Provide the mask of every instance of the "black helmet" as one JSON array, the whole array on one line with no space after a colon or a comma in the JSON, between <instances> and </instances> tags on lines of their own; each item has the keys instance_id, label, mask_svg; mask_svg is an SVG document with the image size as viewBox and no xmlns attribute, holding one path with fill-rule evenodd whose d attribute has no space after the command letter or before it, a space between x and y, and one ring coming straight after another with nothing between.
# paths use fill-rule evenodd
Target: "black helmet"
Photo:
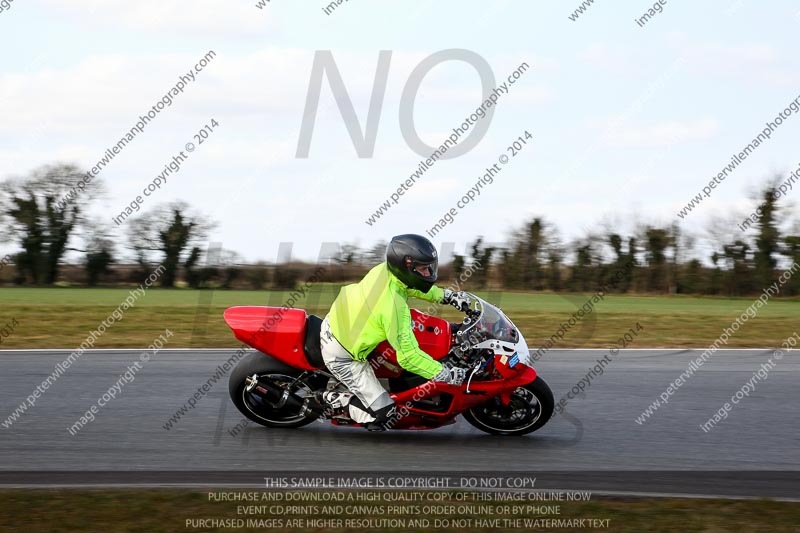
<instances>
[{"instance_id":1,"label":"black helmet","mask_svg":"<svg viewBox=\"0 0 800 533\"><path fill-rule=\"evenodd\" d=\"M428 239L419 235L411 234L406 234L393 237L387 247L386 258L388 270L409 288L418 290L424 293L428 292L433 284L437 280L438 266L438 255L436 249ZM421 267L429 267L429 276L425 276L417 270Z\"/></svg>"}]
</instances>

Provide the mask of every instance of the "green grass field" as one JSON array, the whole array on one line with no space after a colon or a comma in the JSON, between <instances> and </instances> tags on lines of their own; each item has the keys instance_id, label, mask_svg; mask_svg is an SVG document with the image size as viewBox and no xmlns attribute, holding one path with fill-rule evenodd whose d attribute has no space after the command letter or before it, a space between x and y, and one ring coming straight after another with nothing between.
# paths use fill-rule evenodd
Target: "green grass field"
<instances>
[{"instance_id":1,"label":"green grass field","mask_svg":"<svg viewBox=\"0 0 800 533\"><path fill-rule=\"evenodd\" d=\"M255 517L237 514L237 503L208 501L208 494L197 491L160 490L146 491L100 490L90 491L15 490L0 492L0 530L32 533L85 531L90 532L145 532L152 533L200 530L186 525L186 519L215 518L239 518L245 527L224 528L208 527L201 531L264 531L264 527L247 527L247 518L282 520L284 524L273 531L363 531L368 529L354 527L329 528L321 527L287 527L288 521L300 517L323 519L343 518L341 514L326 512L320 503L321 513L311 516L299 510L282 514L276 512L260 513ZM795 532L800 519L800 507L797 503L753 500L657 499L614 499L594 497L589 502L572 502L560 506L559 514L539 515L528 512L513 515L496 508L504 506L496 503L481 504L479 512L454 515L433 509L432 514L452 519L471 519L477 525L477 519L590 518L610 521L604 529L534 527L535 531L685 532L690 531L719 532ZM401 504L406 512L391 515L371 515L359 511L358 519L394 518L417 519L430 516L415 514L412 504ZM436 531L529 531L533 529L507 528L500 523L500 527L450 527ZM383 503L358 502L360 508L375 507ZM454 504L446 501L445 504L425 504L435 508ZM292 503L269 507L291 509ZM391 531L391 528L367 528L371 531Z\"/></svg>"},{"instance_id":2,"label":"green grass field","mask_svg":"<svg viewBox=\"0 0 800 533\"><path fill-rule=\"evenodd\" d=\"M643 329L630 346L638 348L653 347L704 347L711 343L753 302L755 298L717 298L609 295L558 343L556 347L608 347L639 322ZM223 291L163 290L154 287L95 343L97 347L144 347L167 328L174 332L169 347L230 347L238 344L221 317L225 308L236 305L284 305L291 291ZM0 328L15 320L18 324L10 334L2 339L0 349L19 348L75 348L86 338L87 334L120 305L128 294L128 289L40 288L0 288ZM532 349L539 347L587 300L588 295L494 292L480 295L502 307L522 330ZM774 347L800 328L800 299L773 299L730 338L728 347ZM339 288L335 285L319 284L295 305L323 317ZM457 319L455 311L449 308L441 308L442 317ZM429 306L428 302L411 300L411 306L424 310Z\"/></svg>"}]
</instances>

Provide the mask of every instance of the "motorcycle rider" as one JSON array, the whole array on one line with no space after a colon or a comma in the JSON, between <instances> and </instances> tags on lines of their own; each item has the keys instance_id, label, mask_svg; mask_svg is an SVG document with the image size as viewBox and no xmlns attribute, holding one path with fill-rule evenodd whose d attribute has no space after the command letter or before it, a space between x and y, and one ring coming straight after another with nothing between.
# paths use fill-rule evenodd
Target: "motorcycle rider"
<instances>
[{"instance_id":1,"label":"motorcycle rider","mask_svg":"<svg viewBox=\"0 0 800 533\"><path fill-rule=\"evenodd\" d=\"M437 250L427 238L413 234L394 236L387 247L386 261L372 268L360 282L343 287L322 324L321 335L322 354L326 366L335 377L348 388L349 392L327 391L322 397L331 408L348 412L351 419L366 426L370 431L380 431L393 422L396 412L394 401L380 383L366 358L380 342L386 340L396 352L398 362L404 369L433 381L459 385L464 381L465 369L447 367L421 350L414 335L410 310L406 299L410 296L436 303L449 304L464 310L471 303L465 293L434 286L438 272Z\"/></svg>"}]
</instances>

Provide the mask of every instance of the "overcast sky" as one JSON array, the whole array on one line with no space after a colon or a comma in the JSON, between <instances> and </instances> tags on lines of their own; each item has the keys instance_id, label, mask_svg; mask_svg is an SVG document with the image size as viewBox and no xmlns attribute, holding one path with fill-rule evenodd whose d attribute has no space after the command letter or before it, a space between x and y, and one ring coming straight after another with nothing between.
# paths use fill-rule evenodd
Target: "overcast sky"
<instances>
[{"instance_id":1,"label":"overcast sky","mask_svg":"<svg viewBox=\"0 0 800 533\"><path fill-rule=\"evenodd\" d=\"M219 223L211 239L251 260L275 261L280 242L294 241L296 257L315 260L322 242L347 241L365 246L403 232L425 233L527 129L534 138L433 241L454 243L458 252L479 234L497 241L527 218L537 214L558 225L565 241L597 228L604 221L625 232L636 222L672 223L681 208L796 97L800 96L799 5L791 1L688 2L672 0L642 28L635 22L653 3L597 1L574 22L568 18L579 1L480 1L474 0L400 1L350 0L326 16L322 0L272 0L261 10L251 1L194 0L15 0L0 16L0 176L21 175L44 163L71 162L88 169L211 49L217 56L101 173L109 195L93 209L107 225L212 118L221 124L143 208L181 198ZM400 135L400 96L413 69L430 54L454 48L471 50L486 60L499 84L523 61L532 66L500 100L482 142L462 157L440 161L374 225L364 221L416 169L420 158ZM317 50L331 50L364 129L380 50L393 51L373 156L359 159L326 79L308 159L295 158L314 56ZM767 175L799 167L800 116L792 115L681 224L698 232L713 214L728 216L752 211L751 191ZM437 146L483 99L479 74L466 62L450 61L436 66L424 79L415 100L414 123L422 140Z\"/></svg>"}]
</instances>

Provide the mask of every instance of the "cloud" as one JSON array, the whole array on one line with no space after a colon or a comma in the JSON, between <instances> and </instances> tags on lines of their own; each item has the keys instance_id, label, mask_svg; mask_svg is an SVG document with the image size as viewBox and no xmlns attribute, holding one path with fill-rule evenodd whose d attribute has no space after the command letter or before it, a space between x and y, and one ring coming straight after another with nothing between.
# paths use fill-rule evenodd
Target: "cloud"
<instances>
[{"instance_id":1,"label":"cloud","mask_svg":"<svg viewBox=\"0 0 800 533\"><path fill-rule=\"evenodd\" d=\"M540 85L524 88L515 87L509 97L516 104L540 105L552 102L555 96L553 89L547 86Z\"/></svg>"},{"instance_id":2,"label":"cloud","mask_svg":"<svg viewBox=\"0 0 800 533\"><path fill-rule=\"evenodd\" d=\"M770 44L751 43L737 44L715 42L686 44L687 70L694 74L701 74L705 79L721 78L741 80L749 83L761 85L765 84L777 87L796 87L800 82L800 76L795 58L786 56L785 52Z\"/></svg>"},{"instance_id":3,"label":"cloud","mask_svg":"<svg viewBox=\"0 0 800 533\"><path fill-rule=\"evenodd\" d=\"M56 68L44 68L28 73L12 73L0 75L0 134L29 135L30 131L41 130L46 123L50 134L107 132L112 136L117 136L133 125L139 115L146 112L174 86L180 76L186 75L208 50L199 50L196 54L125 55L117 54L100 54L89 56L72 65ZM307 76L298 74L298 66L311 61L308 51L267 49L243 56L231 57L219 54L185 87L184 92L174 98L172 106L163 109L156 120L161 121L165 115L207 115L209 109L252 116L266 112L284 112L288 109L300 116L308 83Z\"/></svg>"},{"instance_id":4,"label":"cloud","mask_svg":"<svg viewBox=\"0 0 800 533\"><path fill-rule=\"evenodd\" d=\"M458 179L447 177L448 178L431 179L426 181L422 181L416 184L415 187L418 195L422 197L432 197L441 198L443 193L447 193L456 190L459 186L464 186Z\"/></svg>"},{"instance_id":5,"label":"cloud","mask_svg":"<svg viewBox=\"0 0 800 533\"><path fill-rule=\"evenodd\" d=\"M582 61L596 68L622 73L627 73L633 71L638 67L639 61L634 58L635 53L630 48L624 47L613 47L606 44L598 44L596 43L589 46L583 51L578 54L578 58Z\"/></svg>"},{"instance_id":6,"label":"cloud","mask_svg":"<svg viewBox=\"0 0 800 533\"><path fill-rule=\"evenodd\" d=\"M250 34L264 32L272 24L270 10L255 8L255 1L225 2L218 0L194 0L190 2L175 0L69 0L47 0L54 13L73 19L87 26L121 26L139 32L197 34L205 36Z\"/></svg>"},{"instance_id":7,"label":"cloud","mask_svg":"<svg viewBox=\"0 0 800 533\"><path fill-rule=\"evenodd\" d=\"M624 125L610 130L608 135L605 139L605 144L610 147L615 148L668 147L692 141L708 140L719 130L716 120L706 118L690 121L669 121L645 125Z\"/></svg>"},{"instance_id":8,"label":"cloud","mask_svg":"<svg viewBox=\"0 0 800 533\"><path fill-rule=\"evenodd\" d=\"M780 54L774 46L763 44L743 44L735 45L716 43L709 43L701 44L697 43L692 46L694 53L688 56L688 63L692 66L704 70L709 69L713 71L729 73L745 71L749 75L753 68L762 68L777 64Z\"/></svg>"}]
</instances>

